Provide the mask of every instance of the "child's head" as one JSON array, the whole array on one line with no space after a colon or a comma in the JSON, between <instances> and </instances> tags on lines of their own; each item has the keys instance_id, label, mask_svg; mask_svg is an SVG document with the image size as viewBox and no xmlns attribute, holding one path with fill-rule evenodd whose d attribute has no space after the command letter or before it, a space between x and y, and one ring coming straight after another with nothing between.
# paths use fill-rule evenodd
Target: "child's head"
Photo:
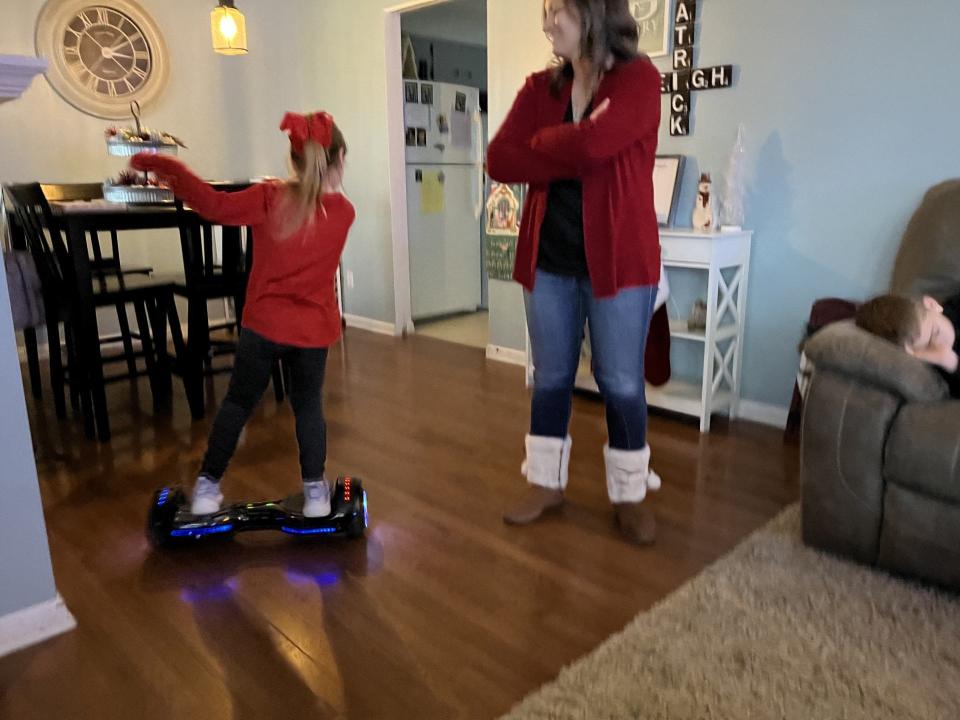
<instances>
[{"instance_id":1,"label":"child's head","mask_svg":"<svg viewBox=\"0 0 960 720\"><path fill-rule=\"evenodd\" d=\"M344 172L344 162L347 149L344 137L331 116L324 112L306 114L286 113L279 128L288 134L290 141L290 161L294 174L292 189L295 200L293 209L283 221L285 228L291 233L313 217L319 199L324 191L335 190L341 186Z\"/></svg>"},{"instance_id":2,"label":"child's head","mask_svg":"<svg viewBox=\"0 0 960 720\"><path fill-rule=\"evenodd\" d=\"M884 295L872 299L858 308L855 318L856 325L869 332L902 347L910 354L918 354L930 349L952 348L955 341L956 331L951 321L944 315L942 306L933 298L926 296L920 300L894 295Z\"/></svg>"}]
</instances>

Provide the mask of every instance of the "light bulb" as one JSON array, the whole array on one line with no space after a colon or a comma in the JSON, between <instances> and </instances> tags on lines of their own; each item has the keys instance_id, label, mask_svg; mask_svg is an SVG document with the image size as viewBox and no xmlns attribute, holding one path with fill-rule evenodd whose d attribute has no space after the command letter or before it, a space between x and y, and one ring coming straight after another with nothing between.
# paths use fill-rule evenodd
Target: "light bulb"
<instances>
[{"instance_id":1,"label":"light bulb","mask_svg":"<svg viewBox=\"0 0 960 720\"><path fill-rule=\"evenodd\" d=\"M235 37L238 30L236 22L231 15L226 14L221 18L219 26L221 34L229 41L232 41Z\"/></svg>"}]
</instances>

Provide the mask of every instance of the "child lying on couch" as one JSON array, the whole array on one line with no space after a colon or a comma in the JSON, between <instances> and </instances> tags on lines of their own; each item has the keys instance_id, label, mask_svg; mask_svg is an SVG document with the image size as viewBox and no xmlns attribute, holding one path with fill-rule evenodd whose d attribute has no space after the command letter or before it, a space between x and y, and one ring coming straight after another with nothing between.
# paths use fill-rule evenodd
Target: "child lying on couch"
<instances>
[{"instance_id":1,"label":"child lying on couch","mask_svg":"<svg viewBox=\"0 0 960 720\"><path fill-rule=\"evenodd\" d=\"M907 353L936 367L948 382L952 398L960 398L960 360L957 355L960 350L956 329L960 319L960 295L953 296L942 305L928 295L919 300L897 295L883 295L870 300L859 307L855 316L855 322L858 327L904 348Z\"/></svg>"}]
</instances>

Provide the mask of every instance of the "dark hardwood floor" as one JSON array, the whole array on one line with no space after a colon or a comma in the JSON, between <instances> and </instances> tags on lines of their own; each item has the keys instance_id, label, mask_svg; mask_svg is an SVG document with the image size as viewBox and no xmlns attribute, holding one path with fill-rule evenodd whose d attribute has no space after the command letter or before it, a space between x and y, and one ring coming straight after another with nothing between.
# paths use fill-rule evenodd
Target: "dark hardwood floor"
<instances>
[{"instance_id":1,"label":"dark hardwood floor","mask_svg":"<svg viewBox=\"0 0 960 720\"><path fill-rule=\"evenodd\" d=\"M29 406L57 586L80 624L74 632L0 660L0 718L202 718L206 720L285 718L493 718L714 561L798 497L796 448L783 446L778 430L718 420L713 433L702 437L694 424L660 416L651 419L650 441L665 488L653 498L661 527L655 547L639 549L621 542L613 525L602 473L602 446L606 437L601 404L578 396L571 430L574 441L568 504L562 513L534 527L513 529L500 523L500 510L522 491L519 469L529 408L521 368L486 361L480 351L422 337L401 340L351 330L329 356L325 405L329 424L329 476L348 473L364 478L369 493L372 528L363 542L303 542L263 532L186 552L153 554L144 539L145 512L153 489L168 483L190 484L204 449L209 420L192 424L179 386L171 415L153 416L148 388L119 385L109 389L114 440L102 447L84 440L79 421L56 422L50 400ZM277 498L298 489L298 462L290 406L276 404L268 390L224 484L228 500ZM217 399L224 395L226 377L217 380Z\"/></svg>"}]
</instances>

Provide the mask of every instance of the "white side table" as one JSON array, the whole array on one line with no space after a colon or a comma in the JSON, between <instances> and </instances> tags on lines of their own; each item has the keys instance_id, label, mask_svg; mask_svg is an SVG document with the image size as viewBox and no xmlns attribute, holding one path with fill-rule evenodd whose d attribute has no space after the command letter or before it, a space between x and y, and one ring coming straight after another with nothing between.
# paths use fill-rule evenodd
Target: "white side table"
<instances>
[{"instance_id":1,"label":"white side table","mask_svg":"<svg viewBox=\"0 0 960 720\"><path fill-rule=\"evenodd\" d=\"M706 301L707 307L706 330L688 331L686 319L671 320L672 345L694 344L703 354L703 373L698 384L674 379L661 388L648 387L649 405L698 417L701 432L709 432L712 413L725 409L732 419L739 413L744 332L752 236L752 231L724 232L698 232L690 230L661 229L661 244L663 264L669 274L672 267L699 270L706 274Z\"/></svg>"}]
</instances>

